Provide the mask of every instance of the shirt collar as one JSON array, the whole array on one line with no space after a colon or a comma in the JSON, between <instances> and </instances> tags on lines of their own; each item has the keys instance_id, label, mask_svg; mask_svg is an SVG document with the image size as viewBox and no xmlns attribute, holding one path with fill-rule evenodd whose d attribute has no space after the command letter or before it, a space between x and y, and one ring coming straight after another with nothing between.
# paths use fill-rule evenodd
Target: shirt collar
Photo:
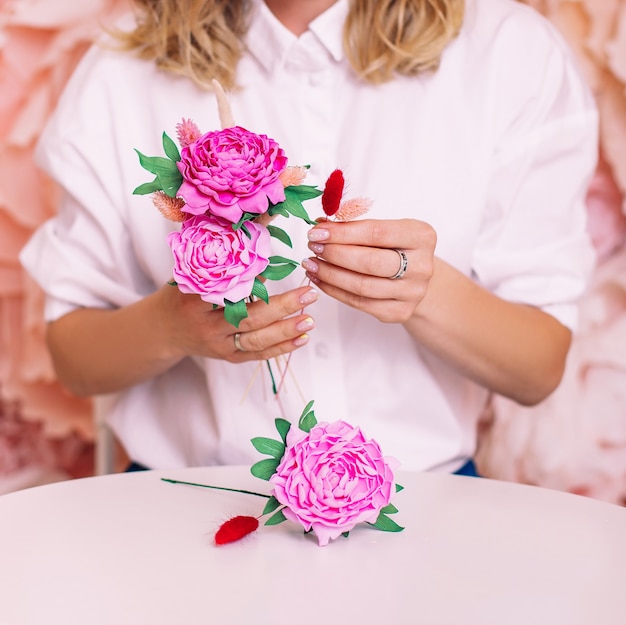
<instances>
[{"instance_id":1,"label":"shirt collar","mask_svg":"<svg viewBox=\"0 0 626 625\"><path fill-rule=\"evenodd\" d=\"M348 9L348 0L339 0L310 24L309 30L300 37L296 37L273 15L263 0L253 0L253 12L251 24L246 37L246 43L249 53L256 58L268 72L273 73L280 70L295 50L299 57L308 50L317 63L323 62L323 56L326 56L327 62L339 62L344 58L343 39L343 27ZM319 56L320 49L327 54Z\"/></svg>"}]
</instances>

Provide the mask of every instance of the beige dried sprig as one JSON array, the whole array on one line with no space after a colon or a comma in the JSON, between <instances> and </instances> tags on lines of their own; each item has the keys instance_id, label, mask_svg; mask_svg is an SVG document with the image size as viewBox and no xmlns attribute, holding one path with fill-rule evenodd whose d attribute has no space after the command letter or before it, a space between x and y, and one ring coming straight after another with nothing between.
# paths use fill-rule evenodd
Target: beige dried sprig
<instances>
[{"instance_id":1,"label":"beige dried sprig","mask_svg":"<svg viewBox=\"0 0 626 625\"><path fill-rule=\"evenodd\" d=\"M222 129L228 128L236 126L228 98L221 84L216 79L212 79L212 83L214 87L217 101L219 118Z\"/></svg>"},{"instance_id":2,"label":"beige dried sprig","mask_svg":"<svg viewBox=\"0 0 626 625\"><path fill-rule=\"evenodd\" d=\"M308 168L303 166L287 166L280 175L279 178L284 187L293 186L298 186L302 184L307 174Z\"/></svg>"},{"instance_id":3,"label":"beige dried sprig","mask_svg":"<svg viewBox=\"0 0 626 625\"><path fill-rule=\"evenodd\" d=\"M357 218L367 213L371 207L373 203L370 198L358 197L360 198L353 198L342 201L339 208L333 217L338 221L349 221Z\"/></svg>"},{"instance_id":4,"label":"beige dried sprig","mask_svg":"<svg viewBox=\"0 0 626 625\"><path fill-rule=\"evenodd\" d=\"M183 199L179 197L170 197L162 191L157 191L152 194L152 200L154 205L164 217L171 221L180 223L184 221L188 215L183 210L185 203Z\"/></svg>"}]
</instances>

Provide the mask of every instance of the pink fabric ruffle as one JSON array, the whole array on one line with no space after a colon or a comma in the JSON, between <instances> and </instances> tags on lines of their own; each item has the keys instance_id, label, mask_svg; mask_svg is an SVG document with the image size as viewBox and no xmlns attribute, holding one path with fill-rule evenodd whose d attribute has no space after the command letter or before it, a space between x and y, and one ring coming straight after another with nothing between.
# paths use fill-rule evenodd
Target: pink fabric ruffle
<instances>
[{"instance_id":1,"label":"pink fabric ruffle","mask_svg":"<svg viewBox=\"0 0 626 625\"><path fill-rule=\"evenodd\" d=\"M88 446L93 437L91 402L70 396L56 381L44 342L43 295L20 267L17 254L34 229L55 212L59 190L34 167L32 157L35 143L69 76L102 24L109 23L127 8L125 0L66 0L59 2L44 0L4 0L0 5L0 162L0 403L12 405L19 416L7 426L5 414L0 414L0 474L23 465L24 449L34 449L27 442L38 432L50 442L45 462L51 464L50 453L56 448L60 465L68 463L61 458L64 441L79 440ZM16 433L22 427L24 446Z\"/></svg>"}]
</instances>

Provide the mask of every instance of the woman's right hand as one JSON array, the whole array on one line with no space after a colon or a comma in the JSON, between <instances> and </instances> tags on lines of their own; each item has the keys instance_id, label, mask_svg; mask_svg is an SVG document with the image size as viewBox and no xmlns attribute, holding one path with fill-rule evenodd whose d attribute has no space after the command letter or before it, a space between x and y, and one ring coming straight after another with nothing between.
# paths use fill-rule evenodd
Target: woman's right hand
<instances>
[{"instance_id":1,"label":"woman's right hand","mask_svg":"<svg viewBox=\"0 0 626 625\"><path fill-rule=\"evenodd\" d=\"M150 295L130 305L117 309L84 308L75 310L50 323L47 330L47 341L59 381L74 394L82 396L117 392L163 373L187 356L198 356L225 360L233 363L268 359L292 352L308 342L308 332L314 328L314 321L303 309L318 298L318 292L307 285L269 298L269 303L257 301L248 305L249 316L236 328L226 321L222 309L213 309L213 305L202 301L199 296L182 294L176 287L167 284ZM235 337L238 332L242 351L236 348Z\"/></svg>"},{"instance_id":2,"label":"woman's right hand","mask_svg":"<svg viewBox=\"0 0 626 625\"><path fill-rule=\"evenodd\" d=\"M171 352L181 358L187 356L198 356L220 359L235 363L253 360L264 360L287 354L307 344L309 338L307 333L315 327L314 319L303 309L319 299L319 293L312 287L306 286L272 296L267 304L260 300L247 304L248 315L236 328L225 320L223 310L201 300L198 295L183 294L175 287L166 284L158 293L163 313L164 335L168 340ZM239 349L234 342L238 333Z\"/></svg>"}]
</instances>

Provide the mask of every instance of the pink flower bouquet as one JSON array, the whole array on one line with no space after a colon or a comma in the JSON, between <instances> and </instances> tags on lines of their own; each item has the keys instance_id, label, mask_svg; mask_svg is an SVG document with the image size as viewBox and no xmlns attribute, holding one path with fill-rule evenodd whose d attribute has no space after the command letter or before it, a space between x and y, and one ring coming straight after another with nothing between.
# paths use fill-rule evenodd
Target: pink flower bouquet
<instances>
[{"instance_id":1,"label":"pink flower bouquet","mask_svg":"<svg viewBox=\"0 0 626 625\"><path fill-rule=\"evenodd\" d=\"M182 292L196 294L216 307L223 306L226 320L236 327L247 315L247 302L255 297L268 302L269 297L263 279L279 280L290 274L300 263L271 253L271 236L291 247L291 240L285 231L269 223L275 215L296 217L314 225L303 206L303 201L319 196L322 192L315 187L302 184L307 167L287 167L287 158L277 142L265 135L253 133L239 126L231 126L202 134L193 121L184 120L176 127L181 150L165 132L162 139L165 156L146 156L137 150L141 166L156 176L153 180L137 187L133 194L153 194L154 203L164 216L173 221L181 222L181 229L170 234L167 240L174 257L173 282Z\"/></svg>"}]
</instances>

